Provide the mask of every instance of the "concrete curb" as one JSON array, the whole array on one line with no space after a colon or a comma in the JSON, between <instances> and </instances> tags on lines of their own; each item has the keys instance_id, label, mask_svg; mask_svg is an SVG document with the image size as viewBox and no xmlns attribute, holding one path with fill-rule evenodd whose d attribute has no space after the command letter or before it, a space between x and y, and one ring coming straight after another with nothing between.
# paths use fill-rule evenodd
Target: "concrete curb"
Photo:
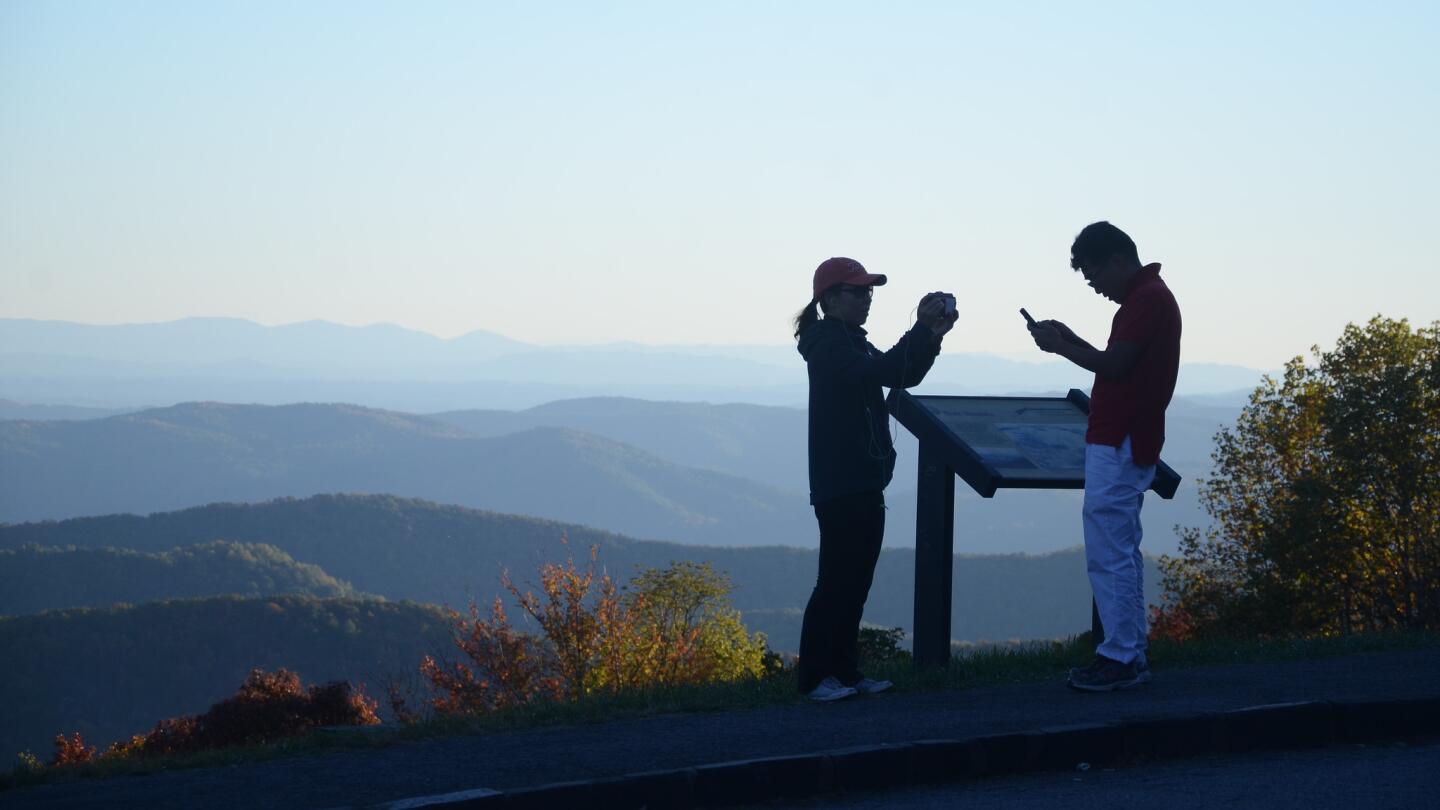
<instances>
[{"instance_id":1,"label":"concrete curb","mask_svg":"<svg viewBox=\"0 0 1440 810\"><path fill-rule=\"evenodd\" d=\"M671 770L634 773L616 777L541 785L504 791L482 789L382 803L370 807L386 810L417 808L496 808L527 810L534 808L646 808L650 810L710 807L814 797L843 791L880 790L1023 772L1076 769L1080 764L1109 765L1210 754L1238 754L1257 750L1319 748L1334 744L1440 736L1440 697L1418 699L1326 702L1318 701L1262 705L1234 710L1112 723L1041 728L1035 731L954 739L925 740L830 750L807 754L725 762Z\"/></svg>"}]
</instances>

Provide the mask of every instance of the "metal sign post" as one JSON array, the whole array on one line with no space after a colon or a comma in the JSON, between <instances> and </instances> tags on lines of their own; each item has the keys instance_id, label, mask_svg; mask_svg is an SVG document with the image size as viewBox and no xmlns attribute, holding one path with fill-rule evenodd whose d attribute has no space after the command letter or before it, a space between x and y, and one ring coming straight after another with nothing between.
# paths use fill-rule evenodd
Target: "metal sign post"
<instances>
[{"instance_id":1,"label":"metal sign post","mask_svg":"<svg viewBox=\"0 0 1440 810\"><path fill-rule=\"evenodd\" d=\"M962 397L916 396L897 389L888 397L890 411L919 441L919 467L916 522L916 557L913 653L916 667L942 666L949 661L954 550L954 476L958 475L983 497L990 499L999 488L1040 488L1081 489L1084 485L1084 436L1090 398L1076 388L1066 397ZM1165 499L1174 498L1180 476L1161 460L1151 489ZM1099 633L1099 624L1092 605L1092 628Z\"/></svg>"}]
</instances>

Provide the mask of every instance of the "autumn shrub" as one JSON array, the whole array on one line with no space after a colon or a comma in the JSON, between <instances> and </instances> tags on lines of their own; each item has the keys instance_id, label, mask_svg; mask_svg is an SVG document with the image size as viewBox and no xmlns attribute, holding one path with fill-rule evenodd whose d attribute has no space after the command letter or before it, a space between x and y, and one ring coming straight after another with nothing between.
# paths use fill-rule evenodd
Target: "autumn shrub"
<instances>
[{"instance_id":1,"label":"autumn shrub","mask_svg":"<svg viewBox=\"0 0 1440 810\"><path fill-rule=\"evenodd\" d=\"M420 670L413 670L390 674L383 679L387 705L395 722L408 726L415 725L423 720L422 709L412 708L426 691L429 682Z\"/></svg>"},{"instance_id":2,"label":"autumn shrub","mask_svg":"<svg viewBox=\"0 0 1440 810\"><path fill-rule=\"evenodd\" d=\"M1162 641L1183 642L1199 638L1204 628L1188 607L1177 602L1157 606L1153 605L1149 607L1148 638L1153 641Z\"/></svg>"},{"instance_id":3,"label":"autumn shrub","mask_svg":"<svg viewBox=\"0 0 1440 810\"><path fill-rule=\"evenodd\" d=\"M482 616L476 603L471 604L468 618L451 610L454 643L466 660L455 662L441 662L427 655L421 663L421 671L436 693L429 703L440 714L482 713L524 704L539 696L550 698L558 697L561 689L548 660L548 653L537 639L517 631L510 625L501 600L496 598L487 617ZM392 703L399 701L399 695L392 693Z\"/></svg>"},{"instance_id":4,"label":"autumn shrub","mask_svg":"<svg viewBox=\"0 0 1440 810\"><path fill-rule=\"evenodd\" d=\"M295 736L317 727L341 725L371 725L380 723L375 711L377 704L357 688L342 680L303 688L299 676L283 668L270 674L255 668L234 696L211 706L207 713L163 719L148 733L115 743L97 757L93 747L86 746L78 732L71 737L57 736L52 767L95 760L156 756L257 744Z\"/></svg>"},{"instance_id":5,"label":"autumn shrub","mask_svg":"<svg viewBox=\"0 0 1440 810\"><path fill-rule=\"evenodd\" d=\"M55 750L49 765L54 766L59 766L92 761L95 756L96 749L92 746L87 745L79 732L74 732L72 736L67 738L64 734L57 735L54 741Z\"/></svg>"},{"instance_id":6,"label":"autumn shrub","mask_svg":"<svg viewBox=\"0 0 1440 810\"><path fill-rule=\"evenodd\" d=\"M254 744L297 735L311 728L342 725L370 725L380 723L375 711L377 704L347 682L337 681L303 688L298 675L281 668L272 674L254 669L236 695L215 705L205 714L200 716L191 736L191 745L198 749Z\"/></svg>"},{"instance_id":7,"label":"autumn shrub","mask_svg":"<svg viewBox=\"0 0 1440 810\"><path fill-rule=\"evenodd\" d=\"M727 576L715 571L709 563L675 562L663 569L646 569L628 583L625 604L640 636L639 650L651 652L646 666L635 671L636 681L620 685L633 688L649 684L670 685L736 680L761 676L767 672L765 636L749 633L739 612L728 601L731 584Z\"/></svg>"},{"instance_id":8,"label":"autumn shrub","mask_svg":"<svg viewBox=\"0 0 1440 810\"><path fill-rule=\"evenodd\" d=\"M623 588L607 573L597 572L598 548L593 547L583 569L569 556L564 563L543 563L539 568L539 592L523 591L506 575L502 582L526 617L540 629L537 637L514 628L498 598L486 615L473 603L467 616L452 611L453 637L462 660L442 662L427 656L420 668L434 690L429 706L441 714L483 713L541 700L578 701L588 695L759 677L776 666L767 653L763 634L749 634L729 600L730 581L707 565L680 561L662 569L644 569Z\"/></svg>"},{"instance_id":9,"label":"autumn shrub","mask_svg":"<svg viewBox=\"0 0 1440 810\"><path fill-rule=\"evenodd\" d=\"M582 571L571 556L564 564L544 563L539 568L541 595L528 591L522 593L506 573L502 582L522 609L540 628L547 643L541 646L554 684L567 699L576 700L606 682L615 685L630 681L627 669L635 664L636 653L641 653L637 627L631 622L617 585L607 572L596 576L598 547L591 547L589 564Z\"/></svg>"}]
</instances>

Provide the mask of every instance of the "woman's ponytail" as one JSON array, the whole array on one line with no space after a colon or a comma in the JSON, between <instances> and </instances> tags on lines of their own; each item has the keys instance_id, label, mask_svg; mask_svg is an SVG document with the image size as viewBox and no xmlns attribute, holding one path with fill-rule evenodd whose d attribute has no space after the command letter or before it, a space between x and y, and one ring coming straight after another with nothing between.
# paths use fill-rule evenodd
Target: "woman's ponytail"
<instances>
[{"instance_id":1,"label":"woman's ponytail","mask_svg":"<svg viewBox=\"0 0 1440 810\"><path fill-rule=\"evenodd\" d=\"M797 341L804 331L820 319L820 314L818 300L813 300L797 314L794 320L795 329L794 336Z\"/></svg>"}]
</instances>

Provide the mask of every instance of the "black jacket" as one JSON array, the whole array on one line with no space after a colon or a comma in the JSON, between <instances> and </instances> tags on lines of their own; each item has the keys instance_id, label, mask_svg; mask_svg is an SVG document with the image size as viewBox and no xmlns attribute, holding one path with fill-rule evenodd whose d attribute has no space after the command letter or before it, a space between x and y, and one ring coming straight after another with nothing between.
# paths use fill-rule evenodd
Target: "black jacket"
<instances>
[{"instance_id":1,"label":"black jacket","mask_svg":"<svg viewBox=\"0 0 1440 810\"><path fill-rule=\"evenodd\" d=\"M811 504L861 492L882 490L892 478L896 457L889 431L888 415L881 386L910 388L920 383L933 364L941 345L927 326L918 323L885 354L868 342L864 328L847 326L839 320L822 318L801 333L797 349L807 362L809 381L809 475Z\"/></svg>"}]
</instances>

